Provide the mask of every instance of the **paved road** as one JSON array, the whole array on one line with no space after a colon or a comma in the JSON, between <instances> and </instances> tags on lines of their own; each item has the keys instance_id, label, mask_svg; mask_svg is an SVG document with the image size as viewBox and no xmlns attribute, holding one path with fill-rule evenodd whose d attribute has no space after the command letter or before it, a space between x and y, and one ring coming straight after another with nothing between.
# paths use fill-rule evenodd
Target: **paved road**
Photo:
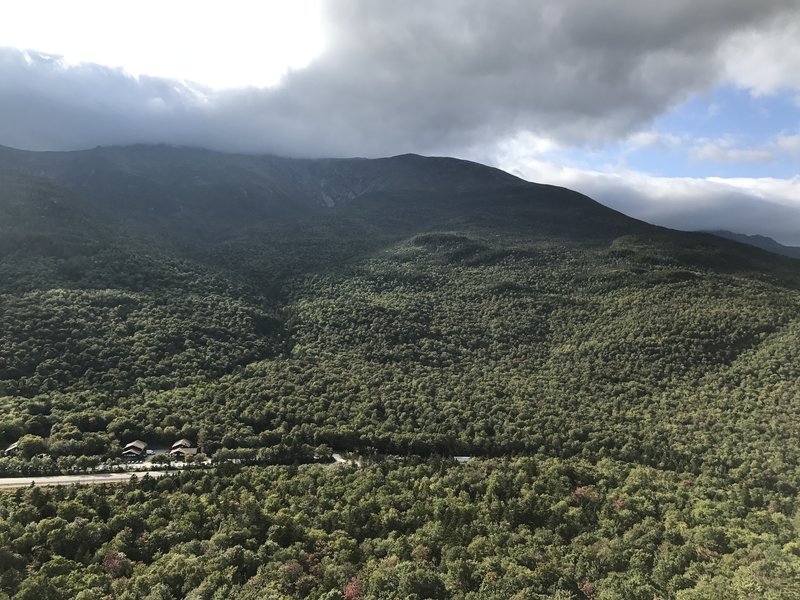
<instances>
[{"instance_id":1,"label":"paved road","mask_svg":"<svg viewBox=\"0 0 800 600\"><path fill-rule=\"evenodd\" d=\"M137 471L137 472L67 475L53 476L0 478L0 489L7 489L31 486L32 481L35 485L42 486L51 486L77 484L83 484L94 485L98 484L126 482L134 475L140 478L148 475L154 478L162 477L170 472L164 471Z\"/></svg>"},{"instance_id":2,"label":"paved road","mask_svg":"<svg viewBox=\"0 0 800 600\"><path fill-rule=\"evenodd\" d=\"M173 474L186 465L179 463L171 465L172 471L160 471L138 470L145 465L136 465L136 468L121 473L91 473L71 475L14 477L6 478L0 478L0 489L11 489L30 486L32 482L38 486L52 486L78 484L91 485L126 482L134 475L140 478L146 475L156 478L169 474ZM331 457L335 460L327 466L337 466L354 465L361 466L361 459L344 458L340 453L335 453ZM210 466L211 460L206 460L203 466Z\"/></svg>"}]
</instances>

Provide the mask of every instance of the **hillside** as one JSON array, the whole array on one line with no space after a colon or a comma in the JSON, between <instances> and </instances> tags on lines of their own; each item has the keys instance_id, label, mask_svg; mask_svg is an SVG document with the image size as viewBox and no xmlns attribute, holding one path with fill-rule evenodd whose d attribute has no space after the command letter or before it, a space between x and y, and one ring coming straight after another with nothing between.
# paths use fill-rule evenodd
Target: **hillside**
<instances>
[{"instance_id":1,"label":"hillside","mask_svg":"<svg viewBox=\"0 0 800 600\"><path fill-rule=\"evenodd\" d=\"M786 246L769 237L760 235L749 235L731 232L729 231L719 230L717 231L709 231L708 233L721 237L754 246L768 251L777 254L794 258L800 258L800 248L791 246Z\"/></svg>"},{"instance_id":2,"label":"hillside","mask_svg":"<svg viewBox=\"0 0 800 600\"><path fill-rule=\"evenodd\" d=\"M33 558L35 540L13 542L27 518L20 512L0 537L20 566L65 556L87 579L104 543L140 562L119 571L137 575L118 589L119 597L145 597L145 579L184 551L203 565L194 584L154 575L176 599L215 577L206 559L233 570L227 594L265 597L318 597L358 576L373 590L404 589L421 597L507 598L528 590L526 597L578 597L586 581L606 582L606 598L719 598L709 591L734 576L775 590L800 580L793 519L800 482L800 451L794 443L800 421L800 269L795 261L712 235L675 232L636 221L567 189L529 183L473 162L408 155L384 159L295 160L145 146L62 153L32 153L0 148L0 446L32 434L47 439L45 456L0 458L0 471L7 474L62 470L118 454L121 444L137 438L162 446L184 436L197 441L208 455L263 464L301 462L331 449L407 460L328 478L322 470L222 473L247 512L243 515L208 492L221 485L211 474L185 474L179 483L148 483L166 520L196 521L197 530L176 532L174 546L158 540L156 524L115 524L83 490L67 493L92 509L64 514L94 520L98 538L75 551L50 544L44 558ZM185 506L190 489L203 496L212 528ZM376 501L343 491L338 519L328 494L365 485ZM284 504L299 505L314 496L305 519L275 515ZM437 459L462 454L481 458L466 471ZM135 490L103 495L107 505L131 506ZM418 495L393 503L386 498L425 479ZM422 593L408 581L415 568L434 578ZM480 536L494 536L491 547L517 547L495 562ZM747 570L755 563L785 569L772 580ZM24 584L19 567L2 582L10 594ZM311 567L331 556L329 581ZM427 517L415 503L427 498L440 508ZM226 552L253 553L250 559L225 563ZM153 542L123 540L124 526ZM309 557L335 544L351 550ZM398 579L378 582L382 567ZM0 517L18 514L9 500ZM294 560L295 578L280 570ZM50 517L37 505L36 523Z\"/></svg>"}]
</instances>

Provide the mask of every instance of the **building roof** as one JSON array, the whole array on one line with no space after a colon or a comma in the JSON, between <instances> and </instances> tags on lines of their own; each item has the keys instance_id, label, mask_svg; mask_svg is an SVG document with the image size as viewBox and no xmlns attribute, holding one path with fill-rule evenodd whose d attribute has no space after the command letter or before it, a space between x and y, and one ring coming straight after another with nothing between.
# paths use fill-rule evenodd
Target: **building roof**
<instances>
[{"instance_id":1,"label":"building roof","mask_svg":"<svg viewBox=\"0 0 800 600\"><path fill-rule=\"evenodd\" d=\"M189 440L185 438L184 438L177 441L172 445L172 449L178 448L179 447L183 447L188 448L193 446L193 443Z\"/></svg>"},{"instance_id":2,"label":"building roof","mask_svg":"<svg viewBox=\"0 0 800 600\"><path fill-rule=\"evenodd\" d=\"M17 450L18 448L18 444L19 442L18 441L13 443L5 450L6 453L10 451Z\"/></svg>"},{"instance_id":3,"label":"building roof","mask_svg":"<svg viewBox=\"0 0 800 600\"><path fill-rule=\"evenodd\" d=\"M140 451L144 450L147 446L146 442L139 440L135 440L125 445L124 447L126 450L130 449L134 449Z\"/></svg>"}]
</instances>

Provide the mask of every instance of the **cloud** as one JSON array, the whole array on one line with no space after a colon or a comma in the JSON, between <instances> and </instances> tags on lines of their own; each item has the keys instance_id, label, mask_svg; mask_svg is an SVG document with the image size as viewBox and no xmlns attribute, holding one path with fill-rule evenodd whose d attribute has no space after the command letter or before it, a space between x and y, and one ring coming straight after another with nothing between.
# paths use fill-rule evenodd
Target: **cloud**
<instances>
[{"instance_id":1,"label":"cloud","mask_svg":"<svg viewBox=\"0 0 800 600\"><path fill-rule=\"evenodd\" d=\"M191 83L128 75L123 71L90 64L69 65L51 57L7 49L0 54L0 143L29 148L77 148L111 143L154 142L199 145L216 149L304 156L385 155L410 151L464 155L467 149L494 145L523 132L559 144L596 144L628 135L671 107L720 80L731 57L742 55L748 38L798 10L793 0L705 0L675 0L656 4L630 0L551 0L547 1L419 0L403 1L339 0L325 4L326 51L306 68L289 72L277 87L213 91Z\"/></svg>"},{"instance_id":2,"label":"cloud","mask_svg":"<svg viewBox=\"0 0 800 600\"><path fill-rule=\"evenodd\" d=\"M118 0L111 2L100 0L25 0L25 2L0 2L0 45L63 55L68 63L93 62L109 66L121 66L133 74L197 80L211 87L223 88L253 85L271 86L278 82L287 69L304 67L320 53L324 45L320 19L320 0L285 1L227 0L222 8L217 0Z\"/></svg>"},{"instance_id":3,"label":"cloud","mask_svg":"<svg viewBox=\"0 0 800 600\"><path fill-rule=\"evenodd\" d=\"M749 90L758 96L784 90L800 91L800 14L795 11L775 17L760 27L751 26L740 31L729 38L719 50L725 66L725 78L732 83Z\"/></svg>"},{"instance_id":4,"label":"cloud","mask_svg":"<svg viewBox=\"0 0 800 600\"><path fill-rule=\"evenodd\" d=\"M749 233L765 233L787 243L800 244L800 203L798 179L733 179L657 177L625 169L626 155L647 148L689 153L690 159L720 163L763 161L800 152L797 134L786 132L756 148L741 147L733 138L703 139L653 129L653 120L693 96L721 84L735 84L757 95L786 90L800 94L800 7L795 0L674 0L652 4L634 0L497 0L408 0L401 2L365 0L328 0L324 5L325 51L305 68L289 71L278 85L268 88L212 89L187 81L130 75L123 70L87 63L68 63L56 56L0 47L0 144L32 149L72 149L114 144L163 143L292 156L379 156L411 152L452 155L492 163L536 180L574 187L619 210L648 221L684 229L723 228ZM580 149L587 165L603 159L603 146L615 142L622 148L617 165L579 169L560 159Z\"/></svg>"},{"instance_id":5,"label":"cloud","mask_svg":"<svg viewBox=\"0 0 800 600\"><path fill-rule=\"evenodd\" d=\"M775 152L773 147L742 148L736 145L736 140L730 137L724 137L717 139L707 139L695 140L689 150L689 157L696 161L708 161L718 163L748 163L769 161L775 158Z\"/></svg>"},{"instance_id":6,"label":"cloud","mask_svg":"<svg viewBox=\"0 0 800 600\"><path fill-rule=\"evenodd\" d=\"M642 149L656 147L656 148L673 149L685 143L685 138L680 135L653 130L644 130L633 133L624 140L626 153L634 152Z\"/></svg>"},{"instance_id":7,"label":"cloud","mask_svg":"<svg viewBox=\"0 0 800 600\"><path fill-rule=\"evenodd\" d=\"M784 134L778 136L775 143L779 149L790 154L800 155L800 135L790 135Z\"/></svg>"},{"instance_id":8,"label":"cloud","mask_svg":"<svg viewBox=\"0 0 800 600\"><path fill-rule=\"evenodd\" d=\"M659 146L673 149L684 146L690 159L697 162L709 162L719 164L748 164L780 161L794 155L800 154L800 135L781 133L755 146L742 146L735 136L728 135L717 138L693 138L686 135L681 136L647 131L629 137L627 141L628 153L649 146ZM646 140L640 143L640 139Z\"/></svg>"}]
</instances>

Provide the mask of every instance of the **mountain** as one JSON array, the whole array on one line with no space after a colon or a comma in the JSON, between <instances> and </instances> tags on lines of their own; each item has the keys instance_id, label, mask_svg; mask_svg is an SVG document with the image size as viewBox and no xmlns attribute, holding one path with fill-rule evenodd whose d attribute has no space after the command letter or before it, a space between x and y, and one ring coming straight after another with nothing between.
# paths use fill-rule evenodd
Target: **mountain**
<instances>
[{"instance_id":1,"label":"mountain","mask_svg":"<svg viewBox=\"0 0 800 600\"><path fill-rule=\"evenodd\" d=\"M797 583L796 513L800 479L800 403L800 267L796 261L713 235L672 231L631 219L571 190L526 182L493 168L465 161L405 155L383 159L304 160L225 154L186 148L135 146L53 154L0 150L0 445L22 440L21 456L0 458L0 475L84 468L119 455L120 445L139 438L157 449L185 436L221 463L216 471L191 473L95 496L90 492L19 493L0 508L9 519L0 533L0 553L13 568L0 582L5 593L22 597L76 597L76 577L118 597L143 597L158 586L160 597L204 597L227 586L219 597L343 597L389 597L394 588L423 598L594 597L602 598L737 598L726 581L758 596ZM372 456L378 463L363 470L263 469L264 464L308 462L333 450ZM476 456L461 470L441 457ZM58 573L60 595L41 573Z\"/></svg>"},{"instance_id":2,"label":"mountain","mask_svg":"<svg viewBox=\"0 0 800 600\"><path fill-rule=\"evenodd\" d=\"M224 269L226 276L243 277L261 292L270 294L286 277L356 257L417 232L468 227L514 229L545 237L613 239L623 232L653 230L570 190L528 183L499 170L464 161L406 155L383 159L296 160L274 157L224 154L186 148L133 146L74 152L24 152L0 147L0 167L16 177L30 176L31 187L51 186L55 194L73 197L68 206L93 220L92 227L114 229L116 237L193 262ZM86 227L73 229L74 235L84 235Z\"/></svg>"},{"instance_id":3,"label":"mountain","mask_svg":"<svg viewBox=\"0 0 800 600\"><path fill-rule=\"evenodd\" d=\"M800 258L800 247L786 246L769 237L761 235L751 235L743 234L722 230L708 231L707 233L742 243L751 245L773 253L793 258Z\"/></svg>"},{"instance_id":4,"label":"mountain","mask_svg":"<svg viewBox=\"0 0 800 600\"><path fill-rule=\"evenodd\" d=\"M498 170L465 161L407 155L384 159L305 160L225 154L186 148L140 146L38 154L2 148L0 206L4 231L0 270L4 315L0 386L10 398L64 397L39 429L52 434L52 424L76 410L99 410L88 394L111 394L117 399L103 409L109 422L122 417L126 400L146 396L156 409L112 435L160 436L161 411L188 403L174 427L223 445L231 445L229 427L242 432L234 445L259 446L258 434L282 423L302 439L324 440L333 446L368 445L395 451L412 446L473 452L564 447L562 428L540 423L549 410L569 421L585 412L584 437L600 436L605 452L683 468L699 458L693 453L665 456L661 444L653 444L651 456L633 431L609 441L601 430L618 427L596 398L611 398L632 410L657 411L665 426L665 398L740 379L733 371L793 330L800 272L793 261L713 236L675 232L636 221L571 190L526 182ZM490 419L492 430L508 432L487 438L461 420L469 414L482 421L498 397L531 420L526 426L503 412ZM380 422L364 422L365 410L387 414L403 406L417 416L394 416L389 430ZM16 408L9 413L5 442L30 430ZM460 409L438 425L439 417L417 426L423 412L452 405ZM219 425L220 414L239 415L249 405L253 423ZM352 390L342 367L371 375ZM406 395L427 380L431 391L409 405ZM293 381L299 396L285 396L279 382ZM310 390L345 386L324 400ZM209 396L201 408L188 409L197 393Z\"/></svg>"},{"instance_id":5,"label":"mountain","mask_svg":"<svg viewBox=\"0 0 800 600\"><path fill-rule=\"evenodd\" d=\"M353 159L302 160L275 157L225 154L187 148L137 146L105 148L78 152L26 152L0 147L0 163L4 168L63 185L85 198L106 219L141 228L165 227L169 234L239 230L256 222L317 214L320 208L348 207L356 203L363 210L375 211L388 201L397 210L396 197L411 208L404 216L426 219L449 216L455 204L474 212L485 212L487 204L524 202L526 210L535 209L544 212L557 205L560 211L579 209L599 220L608 213L584 196L563 189L530 184L497 169L461 160L406 155L377 160ZM534 195L536 204L527 202Z\"/></svg>"}]
</instances>

